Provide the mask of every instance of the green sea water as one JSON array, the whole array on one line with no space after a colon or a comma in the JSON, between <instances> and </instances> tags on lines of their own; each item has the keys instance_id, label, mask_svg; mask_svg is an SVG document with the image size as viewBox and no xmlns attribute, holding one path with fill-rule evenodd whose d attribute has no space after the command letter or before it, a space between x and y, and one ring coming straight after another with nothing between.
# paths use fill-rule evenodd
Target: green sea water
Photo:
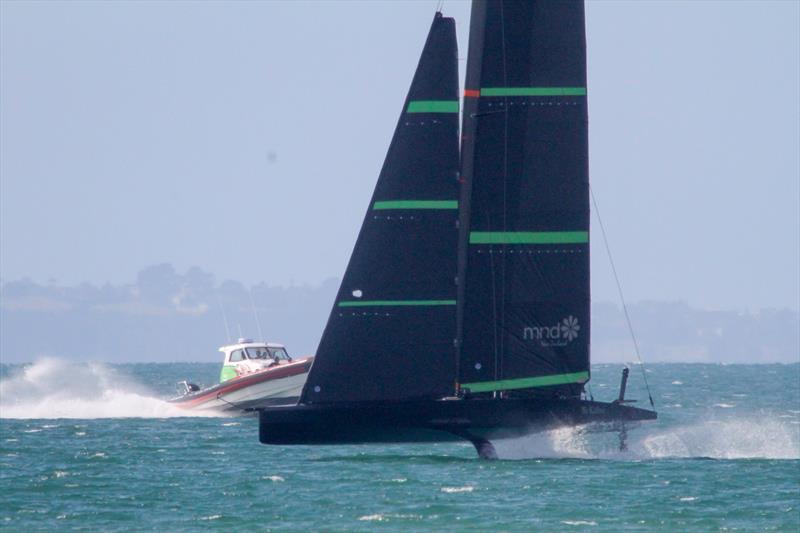
<instances>
[{"instance_id":1,"label":"green sea water","mask_svg":"<svg viewBox=\"0 0 800 533\"><path fill-rule=\"evenodd\" d=\"M212 384L220 370L216 364L166 364L98 365L46 360L28 366L0 366L0 529L11 531L373 531L800 531L800 365L649 365L646 371L660 417L629 432L629 451L619 452L616 435L564 429L497 444L501 461L479 460L470 444L283 447L259 445L255 418L189 417L162 401L173 393L175 381L188 378ZM591 387L596 400L611 400L617 395L620 365L594 366ZM639 366L632 369L628 397L646 400Z\"/></svg>"}]
</instances>

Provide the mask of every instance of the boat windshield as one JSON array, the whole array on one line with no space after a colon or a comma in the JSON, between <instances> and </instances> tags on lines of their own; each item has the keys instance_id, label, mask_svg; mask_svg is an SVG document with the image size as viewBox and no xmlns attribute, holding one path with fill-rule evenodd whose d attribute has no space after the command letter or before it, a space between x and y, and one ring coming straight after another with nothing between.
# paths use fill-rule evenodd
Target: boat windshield
<instances>
[{"instance_id":1,"label":"boat windshield","mask_svg":"<svg viewBox=\"0 0 800 533\"><path fill-rule=\"evenodd\" d=\"M285 349L281 348L268 348L271 354L273 359L280 361L290 361L291 359Z\"/></svg>"},{"instance_id":2,"label":"boat windshield","mask_svg":"<svg viewBox=\"0 0 800 533\"><path fill-rule=\"evenodd\" d=\"M256 347L252 348L246 348L247 357L250 359L264 359L271 358L269 353L265 347Z\"/></svg>"},{"instance_id":3,"label":"boat windshield","mask_svg":"<svg viewBox=\"0 0 800 533\"><path fill-rule=\"evenodd\" d=\"M284 348L249 347L246 350L247 358L252 360L261 359L273 359L279 361L284 361L291 360Z\"/></svg>"}]
</instances>

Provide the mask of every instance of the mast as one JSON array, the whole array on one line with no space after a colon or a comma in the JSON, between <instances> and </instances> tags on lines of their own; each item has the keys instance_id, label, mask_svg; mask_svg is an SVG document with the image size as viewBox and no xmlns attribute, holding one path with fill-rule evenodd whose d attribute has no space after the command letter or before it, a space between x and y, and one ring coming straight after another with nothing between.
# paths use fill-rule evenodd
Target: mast
<instances>
[{"instance_id":1,"label":"mast","mask_svg":"<svg viewBox=\"0 0 800 533\"><path fill-rule=\"evenodd\" d=\"M457 52L454 20L436 13L374 192L301 397L301 403L325 403L443 397L453 391L453 335L456 328L456 263L458 200L458 140L459 114Z\"/></svg>"},{"instance_id":2,"label":"mast","mask_svg":"<svg viewBox=\"0 0 800 533\"><path fill-rule=\"evenodd\" d=\"M472 393L498 393L525 395L577 396L589 377L589 243L588 138L584 12L583 0L473 0L464 102L461 171L462 190L458 260L458 310L457 314L458 382Z\"/></svg>"},{"instance_id":3,"label":"mast","mask_svg":"<svg viewBox=\"0 0 800 533\"><path fill-rule=\"evenodd\" d=\"M457 258L457 304L456 355L455 373L456 377L456 394L460 393L460 367L463 349L464 306L466 283L466 270L470 220L472 187L474 171L476 120L478 110L475 90L465 89L463 103L461 142L460 181L461 185L459 203L460 208L459 219L459 230ZM475 80L480 80L482 67L486 9L487 3L473 0L470 19L469 44L465 87L475 86Z\"/></svg>"}]
</instances>

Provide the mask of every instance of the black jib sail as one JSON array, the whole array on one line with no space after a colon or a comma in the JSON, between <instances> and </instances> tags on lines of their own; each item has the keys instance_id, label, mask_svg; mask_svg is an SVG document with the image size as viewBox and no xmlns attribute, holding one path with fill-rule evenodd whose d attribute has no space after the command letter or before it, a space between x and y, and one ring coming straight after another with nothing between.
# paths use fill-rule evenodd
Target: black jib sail
<instances>
[{"instance_id":1,"label":"black jib sail","mask_svg":"<svg viewBox=\"0 0 800 533\"><path fill-rule=\"evenodd\" d=\"M578 396L589 377L589 219L588 150L584 8L582 0L477 0L473 2L464 104L461 176L464 183L461 196L458 313L459 379L462 388L472 393L503 391L508 395Z\"/></svg>"},{"instance_id":2,"label":"black jib sail","mask_svg":"<svg viewBox=\"0 0 800 533\"><path fill-rule=\"evenodd\" d=\"M459 114L457 52L454 20L436 14L353 252L316 355L300 402L308 404L440 397L452 393L454 384L454 335L456 327L456 261L458 206L458 124Z\"/></svg>"}]
</instances>

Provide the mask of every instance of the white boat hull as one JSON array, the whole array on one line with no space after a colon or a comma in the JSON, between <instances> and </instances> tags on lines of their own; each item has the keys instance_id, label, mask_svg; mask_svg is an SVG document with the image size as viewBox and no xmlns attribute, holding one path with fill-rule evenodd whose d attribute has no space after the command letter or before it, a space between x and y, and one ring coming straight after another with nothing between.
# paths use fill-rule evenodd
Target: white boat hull
<instances>
[{"instance_id":1,"label":"white boat hull","mask_svg":"<svg viewBox=\"0 0 800 533\"><path fill-rule=\"evenodd\" d=\"M169 400L180 407L196 410L242 410L271 405L285 405L295 403L302 392L313 357L273 367L237 377L214 386Z\"/></svg>"},{"instance_id":2,"label":"white boat hull","mask_svg":"<svg viewBox=\"0 0 800 533\"><path fill-rule=\"evenodd\" d=\"M285 403L280 401L282 399L286 400L299 398L307 377L307 373L260 383L220 396L197 406L196 409L225 409L233 406L241 406L245 404L258 403L263 400L271 400L264 404Z\"/></svg>"}]
</instances>

